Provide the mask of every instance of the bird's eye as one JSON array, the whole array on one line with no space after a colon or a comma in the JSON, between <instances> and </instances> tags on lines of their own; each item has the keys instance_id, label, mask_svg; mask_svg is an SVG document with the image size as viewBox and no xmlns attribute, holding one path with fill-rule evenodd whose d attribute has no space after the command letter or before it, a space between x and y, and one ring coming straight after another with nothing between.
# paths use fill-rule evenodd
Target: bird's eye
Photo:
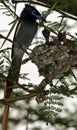
<instances>
[{"instance_id":1,"label":"bird's eye","mask_svg":"<svg viewBox=\"0 0 77 130\"><path fill-rule=\"evenodd\" d=\"M32 15L36 16L34 15L36 15L36 11L34 10L32 10Z\"/></svg>"}]
</instances>

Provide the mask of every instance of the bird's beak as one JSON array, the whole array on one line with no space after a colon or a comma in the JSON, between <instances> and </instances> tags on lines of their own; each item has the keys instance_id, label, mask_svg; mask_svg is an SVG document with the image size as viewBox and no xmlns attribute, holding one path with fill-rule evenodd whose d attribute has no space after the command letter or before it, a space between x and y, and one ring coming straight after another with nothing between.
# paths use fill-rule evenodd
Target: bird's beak
<instances>
[{"instance_id":1,"label":"bird's beak","mask_svg":"<svg viewBox=\"0 0 77 130\"><path fill-rule=\"evenodd\" d=\"M40 15L36 15L37 19L38 19L42 22L46 22L46 19Z\"/></svg>"},{"instance_id":2,"label":"bird's beak","mask_svg":"<svg viewBox=\"0 0 77 130\"><path fill-rule=\"evenodd\" d=\"M40 16L39 20L43 22L46 22L46 19L44 17Z\"/></svg>"}]
</instances>

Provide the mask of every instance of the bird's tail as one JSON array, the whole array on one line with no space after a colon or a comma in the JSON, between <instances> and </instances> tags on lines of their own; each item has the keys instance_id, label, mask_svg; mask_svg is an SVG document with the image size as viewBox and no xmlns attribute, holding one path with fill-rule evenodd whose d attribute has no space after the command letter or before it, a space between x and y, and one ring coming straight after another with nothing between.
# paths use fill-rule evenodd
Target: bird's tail
<instances>
[{"instance_id":1,"label":"bird's tail","mask_svg":"<svg viewBox=\"0 0 77 130\"><path fill-rule=\"evenodd\" d=\"M4 97L8 99L9 98L11 98L12 94L13 86L18 83L19 75L21 64L22 56L21 59L19 59L15 56L16 57L13 56L11 65L9 71L6 81L6 83L4 93ZM8 118L10 105L8 102L6 105L5 103L3 118L2 126L2 130L7 130Z\"/></svg>"}]
</instances>

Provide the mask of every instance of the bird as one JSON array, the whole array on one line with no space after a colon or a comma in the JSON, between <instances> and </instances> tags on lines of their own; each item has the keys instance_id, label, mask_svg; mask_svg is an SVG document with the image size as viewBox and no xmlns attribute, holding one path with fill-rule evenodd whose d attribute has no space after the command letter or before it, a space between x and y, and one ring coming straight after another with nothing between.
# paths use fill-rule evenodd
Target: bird
<instances>
[{"instance_id":1,"label":"bird","mask_svg":"<svg viewBox=\"0 0 77 130\"><path fill-rule=\"evenodd\" d=\"M25 4L25 6L21 13L19 21L14 35L13 42L14 44L12 46L12 51L11 58L12 56L12 61L9 71L7 78L6 84L7 88L6 91L7 91L5 95L7 97L9 97L11 89L9 86L9 85L12 86L15 84L17 84L19 78L19 74L21 65L22 58L25 52L24 50L25 50L30 46L33 39L37 31L38 27L38 23L35 21L38 19L43 22L46 22L45 18L41 16L41 15L37 9L31 5L27 4Z\"/></svg>"},{"instance_id":2,"label":"bird","mask_svg":"<svg viewBox=\"0 0 77 130\"><path fill-rule=\"evenodd\" d=\"M41 22L45 22L45 17L44 19L36 8L29 4L25 4L25 6L21 13L18 24L17 25L16 30L14 34L13 42L12 46L11 57L12 61L10 66L6 80L6 84L4 90L4 97L7 98L11 98L12 94L13 86L18 83L19 76L21 64L22 58L25 52L24 50L25 50L30 46L33 39L38 29L38 23L36 21L38 18ZM7 126L8 115L10 106L10 104L5 104L4 113L3 119L3 123L1 124L6 124L2 126L2 130L5 130Z\"/></svg>"}]
</instances>

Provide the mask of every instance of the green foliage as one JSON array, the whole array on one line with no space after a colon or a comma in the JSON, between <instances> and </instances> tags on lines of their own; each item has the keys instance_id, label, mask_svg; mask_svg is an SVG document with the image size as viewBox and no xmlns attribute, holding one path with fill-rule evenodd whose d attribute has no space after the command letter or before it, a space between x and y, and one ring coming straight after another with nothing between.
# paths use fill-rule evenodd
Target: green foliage
<instances>
[{"instance_id":1,"label":"green foliage","mask_svg":"<svg viewBox=\"0 0 77 130\"><path fill-rule=\"evenodd\" d=\"M13 17L14 20L8 24L11 25L12 24L11 28L8 33L5 40L4 41L1 47L3 47L4 43L5 45L6 40L10 35L14 28L19 18L15 12L15 7L11 5L13 4L8 1L5 1L3 0L1 4L0 5L0 9L4 15L5 14L7 16Z\"/></svg>"},{"instance_id":2,"label":"green foliage","mask_svg":"<svg viewBox=\"0 0 77 130\"><path fill-rule=\"evenodd\" d=\"M55 121L55 117L58 115L56 114L62 111L61 107L63 106L61 99L62 101L63 97L56 94L52 94L52 92L50 89L50 94L45 97L44 106L45 107L41 107L39 110L41 111L39 112L43 114L45 119L48 125L49 122L54 122Z\"/></svg>"},{"instance_id":3,"label":"green foliage","mask_svg":"<svg viewBox=\"0 0 77 130\"><path fill-rule=\"evenodd\" d=\"M54 10L55 10L61 13L64 12L67 12L69 14L69 13L73 15L77 16L77 12L76 7L77 9L77 0L71 1L73 0L51 0L53 1L49 0L48 1L46 0L37 0L35 1L39 2L38 1L43 3L41 4L46 4L46 7L50 7L54 5L56 3L57 3ZM67 13L63 13L65 14ZM69 17L69 15L67 16ZM73 18L73 17L72 16L72 18Z\"/></svg>"},{"instance_id":4,"label":"green foliage","mask_svg":"<svg viewBox=\"0 0 77 130\"><path fill-rule=\"evenodd\" d=\"M9 1L5 1L3 0L2 4L0 5L0 9L3 13L4 14L8 16L16 17L14 16L18 17L17 16L15 12L14 10L13 12L14 9L12 5L11 7ZM13 9L11 9L12 6Z\"/></svg>"}]
</instances>

